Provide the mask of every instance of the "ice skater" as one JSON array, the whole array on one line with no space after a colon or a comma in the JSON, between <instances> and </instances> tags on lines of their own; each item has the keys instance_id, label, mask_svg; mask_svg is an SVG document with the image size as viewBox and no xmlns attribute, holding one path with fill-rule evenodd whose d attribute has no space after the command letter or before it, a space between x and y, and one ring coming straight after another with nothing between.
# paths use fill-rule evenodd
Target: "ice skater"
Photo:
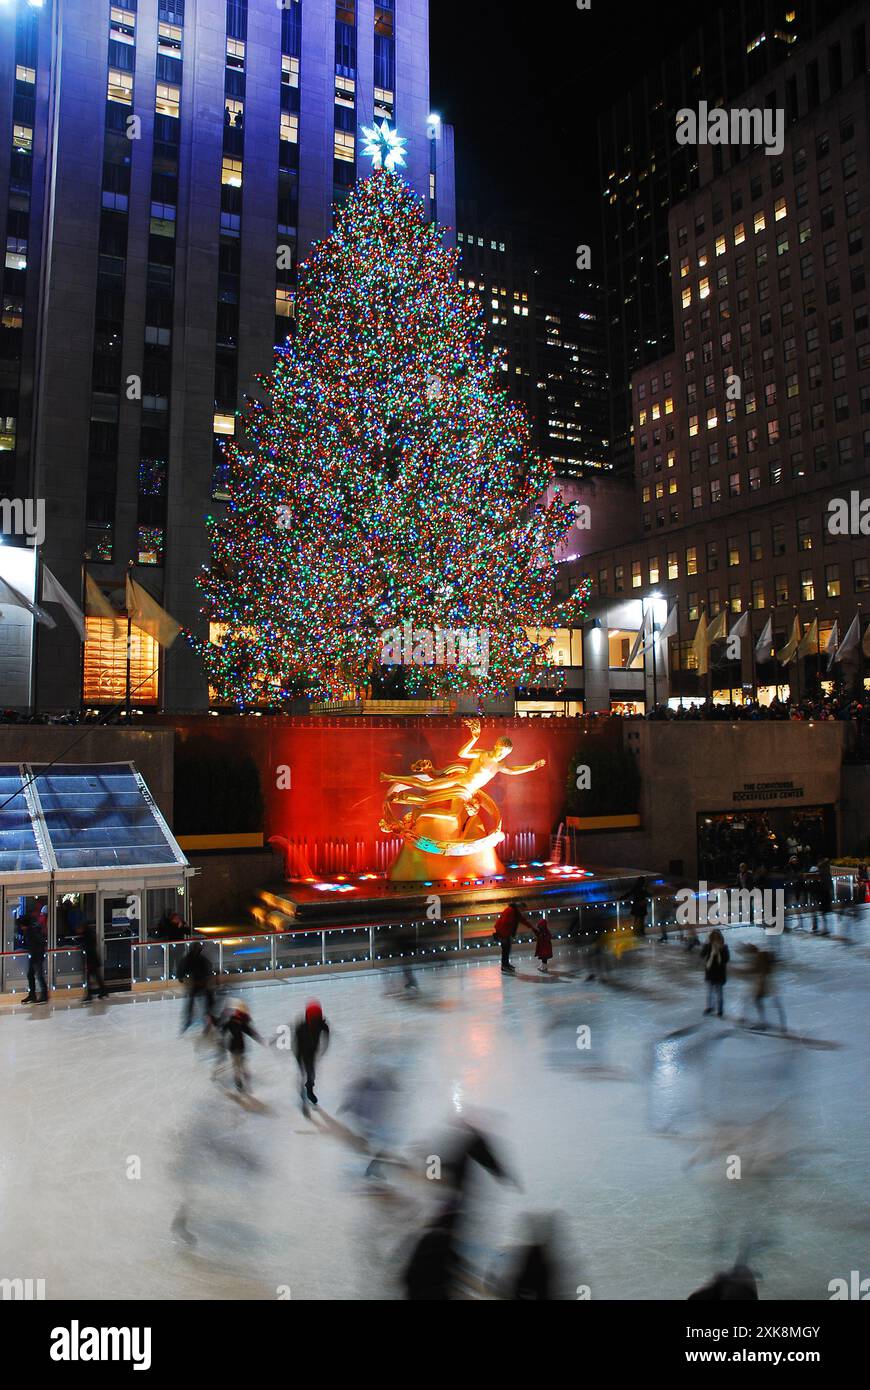
<instances>
[{"instance_id":1,"label":"ice skater","mask_svg":"<svg viewBox=\"0 0 870 1390\"><path fill-rule=\"evenodd\" d=\"M179 979L186 981L187 987L187 996L185 1016L181 1031L183 1033L191 1026L197 998L203 998L204 1024L206 1030L215 1020L215 998L213 984L214 970L201 941L194 941L187 952L179 969Z\"/></svg>"},{"instance_id":2,"label":"ice skater","mask_svg":"<svg viewBox=\"0 0 870 1390\"><path fill-rule=\"evenodd\" d=\"M501 956L501 969L503 973L515 974L515 969L510 963L511 948L518 929L521 924L533 931L532 924L524 913L525 904L521 899L508 904L496 920L494 928L494 936L500 946Z\"/></svg>"},{"instance_id":3,"label":"ice skater","mask_svg":"<svg viewBox=\"0 0 870 1390\"><path fill-rule=\"evenodd\" d=\"M313 1087L316 1079L315 1071L318 1058L326 1052L330 1039L330 1027L323 1014L321 1006L317 1001L310 1001L306 1008L304 1017L296 1025L293 1037L293 1049L302 1078L301 1095L303 1112L307 1113L309 1102L315 1106L319 1103Z\"/></svg>"},{"instance_id":4,"label":"ice skater","mask_svg":"<svg viewBox=\"0 0 870 1390\"><path fill-rule=\"evenodd\" d=\"M28 993L22 1002L27 1003L45 1003L48 999L48 992L44 970L46 946L43 930L31 914L27 914L21 920L25 949L28 953Z\"/></svg>"},{"instance_id":5,"label":"ice skater","mask_svg":"<svg viewBox=\"0 0 870 1390\"><path fill-rule=\"evenodd\" d=\"M80 940L85 959L85 977L86 993L85 1002L90 1002L96 993L101 1000L109 994L105 987L96 933L96 923L91 920L78 925L76 933ZM92 987L92 981L96 982L97 990Z\"/></svg>"},{"instance_id":6,"label":"ice skater","mask_svg":"<svg viewBox=\"0 0 870 1390\"><path fill-rule=\"evenodd\" d=\"M620 901L629 902L629 909L632 915L632 929L636 936L643 938L645 934L650 897L647 888L647 879L641 875L637 880L631 892ZM667 941L667 935L663 924L660 940Z\"/></svg>"},{"instance_id":7,"label":"ice skater","mask_svg":"<svg viewBox=\"0 0 870 1390\"><path fill-rule=\"evenodd\" d=\"M553 955L552 936L543 918L539 922L530 924L536 939L535 955L539 962L538 969L540 973L548 973L548 964Z\"/></svg>"},{"instance_id":8,"label":"ice skater","mask_svg":"<svg viewBox=\"0 0 870 1390\"><path fill-rule=\"evenodd\" d=\"M752 944L746 944L743 949L750 959L752 998L758 1017L758 1028L764 1030L768 1027L764 1005L765 998L771 1000L778 1014L781 1030L784 1034L787 1030L784 1010L776 984L776 974L777 960L772 951L760 948Z\"/></svg>"},{"instance_id":9,"label":"ice skater","mask_svg":"<svg viewBox=\"0 0 870 1390\"><path fill-rule=\"evenodd\" d=\"M249 1077L245 1060L246 1040L248 1036L265 1047L264 1041L253 1025L247 1004L241 998L229 1002L218 1022L219 1033L232 1064L235 1088L240 1093L249 1094ZM218 1080L222 1069L219 1060L212 1078Z\"/></svg>"},{"instance_id":10,"label":"ice skater","mask_svg":"<svg viewBox=\"0 0 870 1390\"><path fill-rule=\"evenodd\" d=\"M413 936L410 932L406 931L398 935L396 939L396 946L402 961L402 971L405 990L410 990L416 993L420 990L411 963L415 950L415 941Z\"/></svg>"},{"instance_id":11,"label":"ice skater","mask_svg":"<svg viewBox=\"0 0 870 1390\"><path fill-rule=\"evenodd\" d=\"M721 1018L724 1011L723 992L727 977L727 965L730 959L730 953L721 931L717 928L711 932L707 942L703 945L701 953L705 963L705 979L707 987L707 1005L704 1014L713 1014L715 1002L717 1015Z\"/></svg>"}]
</instances>

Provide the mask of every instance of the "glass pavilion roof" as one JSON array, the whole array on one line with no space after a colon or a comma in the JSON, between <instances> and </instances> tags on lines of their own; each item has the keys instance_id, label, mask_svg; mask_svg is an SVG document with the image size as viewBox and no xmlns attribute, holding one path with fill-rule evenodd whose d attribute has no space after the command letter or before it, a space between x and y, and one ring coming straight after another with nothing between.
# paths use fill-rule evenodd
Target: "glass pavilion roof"
<instances>
[{"instance_id":1,"label":"glass pavilion roof","mask_svg":"<svg viewBox=\"0 0 870 1390\"><path fill-rule=\"evenodd\" d=\"M0 874L33 871L101 870L169 866L185 866L187 862L135 767L129 763L94 765L0 765Z\"/></svg>"}]
</instances>

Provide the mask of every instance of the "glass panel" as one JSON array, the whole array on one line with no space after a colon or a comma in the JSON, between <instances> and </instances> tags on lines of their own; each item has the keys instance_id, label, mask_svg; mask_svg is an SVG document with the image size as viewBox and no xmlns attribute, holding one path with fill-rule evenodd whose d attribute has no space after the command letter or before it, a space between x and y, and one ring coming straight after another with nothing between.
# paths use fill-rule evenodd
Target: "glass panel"
<instances>
[{"instance_id":1,"label":"glass panel","mask_svg":"<svg viewBox=\"0 0 870 1390\"><path fill-rule=\"evenodd\" d=\"M17 766L0 765L0 804L8 802L0 813L0 872L8 872L38 870L44 867L40 857L35 834L21 785L21 777Z\"/></svg>"},{"instance_id":2,"label":"glass panel","mask_svg":"<svg viewBox=\"0 0 870 1390\"><path fill-rule=\"evenodd\" d=\"M294 931L280 934L276 939L276 964L278 969L288 969L321 964L322 955L322 935L320 931Z\"/></svg>"},{"instance_id":3,"label":"glass panel","mask_svg":"<svg viewBox=\"0 0 870 1390\"><path fill-rule=\"evenodd\" d=\"M127 867L176 863L175 857L164 832L129 767L123 764L114 765L57 767L38 777L37 788L52 846L60 869Z\"/></svg>"},{"instance_id":4,"label":"glass panel","mask_svg":"<svg viewBox=\"0 0 870 1390\"><path fill-rule=\"evenodd\" d=\"M367 927L335 928L326 933L326 963L346 963L369 960L369 932Z\"/></svg>"}]
</instances>

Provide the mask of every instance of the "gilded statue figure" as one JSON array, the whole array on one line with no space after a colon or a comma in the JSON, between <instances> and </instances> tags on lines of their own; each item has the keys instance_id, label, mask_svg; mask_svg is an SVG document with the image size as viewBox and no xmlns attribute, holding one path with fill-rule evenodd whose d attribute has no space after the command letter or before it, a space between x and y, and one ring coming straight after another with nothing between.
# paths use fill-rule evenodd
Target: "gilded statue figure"
<instances>
[{"instance_id":1,"label":"gilded statue figure","mask_svg":"<svg viewBox=\"0 0 870 1390\"><path fill-rule=\"evenodd\" d=\"M385 833L402 835L404 845L389 874L392 881L433 881L470 876L487 878L505 871L494 849L505 838L499 808L484 788L499 774L519 777L545 766L545 758L527 765L505 766L513 745L508 737L499 737L491 749L477 747L481 731L480 719L467 719L462 721L470 735L457 755L462 760L437 771L428 758L414 763L410 773L399 777L383 772L380 781L389 783L379 828Z\"/></svg>"}]
</instances>

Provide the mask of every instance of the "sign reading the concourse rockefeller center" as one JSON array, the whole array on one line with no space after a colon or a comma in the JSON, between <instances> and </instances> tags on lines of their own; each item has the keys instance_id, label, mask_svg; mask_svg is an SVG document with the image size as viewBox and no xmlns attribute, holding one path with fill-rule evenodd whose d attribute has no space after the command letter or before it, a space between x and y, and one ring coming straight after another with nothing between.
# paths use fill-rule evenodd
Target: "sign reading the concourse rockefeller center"
<instances>
[{"instance_id":1,"label":"sign reading the concourse rockefeller center","mask_svg":"<svg viewBox=\"0 0 870 1390\"><path fill-rule=\"evenodd\" d=\"M795 786L793 780L784 781L749 783L744 783L742 790L733 791L733 798L734 802L749 801L774 801L800 799L804 797L804 788Z\"/></svg>"}]
</instances>

